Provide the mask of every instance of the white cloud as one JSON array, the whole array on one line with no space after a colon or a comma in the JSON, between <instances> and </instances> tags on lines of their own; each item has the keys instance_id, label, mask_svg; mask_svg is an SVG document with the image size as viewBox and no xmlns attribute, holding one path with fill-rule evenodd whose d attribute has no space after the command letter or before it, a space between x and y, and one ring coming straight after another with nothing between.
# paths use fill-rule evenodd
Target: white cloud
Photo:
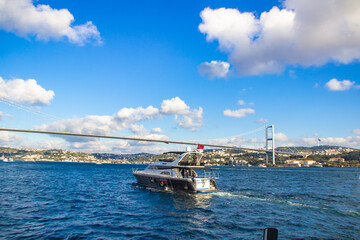
<instances>
[{"instance_id":1,"label":"white cloud","mask_svg":"<svg viewBox=\"0 0 360 240\"><path fill-rule=\"evenodd\" d=\"M3 146L8 146L8 147L20 145L23 139L19 134L13 132L9 132L1 131L0 134L0 145Z\"/></svg>"},{"instance_id":2,"label":"white cloud","mask_svg":"<svg viewBox=\"0 0 360 240\"><path fill-rule=\"evenodd\" d=\"M113 116L102 116L90 115L83 118L74 117L74 118L56 121L51 123L41 125L36 127L37 130L51 131L66 132L76 133L91 134L104 134L104 135L112 133L114 130L121 129L121 124L117 124ZM71 138L76 140L78 138Z\"/></svg>"},{"instance_id":3,"label":"white cloud","mask_svg":"<svg viewBox=\"0 0 360 240\"><path fill-rule=\"evenodd\" d=\"M0 77L0 98L5 98L6 100L10 100L19 103L25 103L31 105L48 105L53 98L55 94L52 90L47 90L37 84L37 81L33 79L24 80L20 79L5 80Z\"/></svg>"},{"instance_id":4,"label":"white cloud","mask_svg":"<svg viewBox=\"0 0 360 240\"><path fill-rule=\"evenodd\" d=\"M141 124L142 125L136 124L130 124L129 129L135 134L144 135L148 133L148 129L147 131L146 128Z\"/></svg>"},{"instance_id":5,"label":"white cloud","mask_svg":"<svg viewBox=\"0 0 360 240\"><path fill-rule=\"evenodd\" d=\"M91 152L97 152L101 153L108 152L112 152L112 148L105 143L98 140L91 140L93 141L83 142L75 142L71 144L71 149L78 151Z\"/></svg>"},{"instance_id":6,"label":"white cloud","mask_svg":"<svg viewBox=\"0 0 360 240\"><path fill-rule=\"evenodd\" d=\"M221 8L217 9L205 8L201 13L202 22L199 26L199 30L206 35L207 41L218 41L220 50L229 54L229 63L234 66L239 75L255 75L282 72L287 65L319 66L333 61L345 64L360 59L360 1L356 0L338 1L319 0L315 2L310 0L284 0L282 10L275 6L270 11L261 13L259 18L255 17L254 13L248 12L241 12L236 9Z\"/></svg>"},{"instance_id":7,"label":"white cloud","mask_svg":"<svg viewBox=\"0 0 360 240\"><path fill-rule=\"evenodd\" d=\"M175 119L178 123L179 126L184 128L191 129L191 131L197 131L199 127L200 127L203 125L202 118L203 110L200 106L199 109L195 109L186 115L182 116L183 117L176 116Z\"/></svg>"},{"instance_id":8,"label":"white cloud","mask_svg":"<svg viewBox=\"0 0 360 240\"><path fill-rule=\"evenodd\" d=\"M202 117L203 111L201 107L198 109L192 109L183 101L178 96L169 100L165 100L162 102L160 110L152 106L133 108L121 108L118 112L111 116L106 115L102 116L94 115L89 115L82 118L75 117L70 119L61 120L35 127L39 130L66 132L90 134L107 135L113 134L120 130L129 130L133 133L142 136L146 136L150 134L150 131L146 129L143 125L139 123L161 117L161 116L173 114L177 123L180 127L193 130L198 127L202 126ZM86 142L91 141L91 139L75 137L62 137L70 142ZM151 133L161 133L161 128L154 128Z\"/></svg>"},{"instance_id":9,"label":"white cloud","mask_svg":"<svg viewBox=\"0 0 360 240\"><path fill-rule=\"evenodd\" d=\"M228 145L245 147L256 148L264 148L265 144L265 139L260 137L256 138L257 137L249 138L242 138L240 135L235 137L226 138L218 139L213 139L208 142L211 144ZM278 148L278 146L301 146L310 147L318 145L318 137L314 137L310 138L308 137L296 138L292 138L288 136L283 133L275 133L275 144ZM321 138L321 145L339 146L346 147L356 148L360 148L360 136L347 136L345 137L327 137Z\"/></svg>"},{"instance_id":10,"label":"white cloud","mask_svg":"<svg viewBox=\"0 0 360 240\"><path fill-rule=\"evenodd\" d=\"M112 152L125 154L132 153L139 153L141 152L159 154L168 151L168 145L163 144L159 144L148 142L123 141L112 141L110 142L105 142L112 148ZM150 134L145 137L149 138L153 138ZM162 138L161 140L167 140L166 138Z\"/></svg>"},{"instance_id":11,"label":"white cloud","mask_svg":"<svg viewBox=\"0 0 360 240\"><path fill-rule=\"evenodd\" d=\"M191 110L189 106L182 100L178 97L176 97L169 100L163 100L162 105L161 103L160 113L164 115L174 114L175 115L175 119L178 125L179 126L183 128L190 129L193 131L197 131L199 127L203 125L202 118L203 110L200 106L199 109L195 109Z\"/></svg>"},{"instance_id":12,"label":"white cloud","mask_svg":"<svg viewBox=\"0 0 360 240\"><path fill-rule=\"evenodd\" d=\"M46 41L51 39L58 40L65 37L72 43L83 45L91 39L92 39L97 43L101 44L101 38L96 26L90 21L86 22L85 24L72 26L75 17L66 9L54 9L47 5L39 4L35 6L32 0L0 0L0 28L1 28L9 32L13 32L18 35L23 37L34 36L39 40L44 40Z\"/></svg>"},{"instance_id":13,"label":"white cloud","mask_svg":"<svg viewBox=\"0 0 360 240\"><path fill-rule=\"evenodd\" d=\"M71 143L70 148L77 151L94 152L113 153L121 153L125 154L130 153L138 153L142 152L151 153L161 153L167 150L166 144L143 141L114 140L106 141L101 141L98 139L91 139L91 141L85 142L75 142ZM165 140L169 140L168 136L156 134L147 134L145 135L135 135L132 137L138 137L152 139Z\"/></svg>"},{"instance_id":14,"label":"white cloud","mask_svg":"<svg viewBox=\"0 0 360 240\"><path fill-rule=\"evenodd\" d=\"M344 91L348 90L352 88L359 88L360 86L355 85L355 81L351 81L347 80L340 81L334 78L335 79L332 79L325 84L325 87L329 89L331 91Z\"/></svg>"},{"instance_id":15,"label":"white cloud","mask_svg":"<svg viewBox=\"0 0 360 240\"><path fill-rule=\"evenodd\" d=\"M67 143L63 141L59 140L49 140L51 139L35 141L34 138L29 138L33 136L29 134L21 134L13 132L0 131L0 145L4 147L23 148L47 149L68 149L70 145Z\"/></svg>"},{"instance_id":16,"label":"white cloud","mask_svg":"<svg viewBox=\"0 0 360 240\"><path fill-rule=\"evenodd\" d=\"M245 101L241 100L238 100L238 105L246 105Z\"/></svg>"},{"instance_id":17,"label":"white cloud","mask_svg":"<svg viewBox=\"0 0 360 240\"><path fill-rule=\"evenodd\" d=\"M150 105L146 108L139 107L135 109L136 108L124 108L118 111L119 112L115 115L116 119L120 120L121 121L137 121L154 119L154 118L158 117L159 111L160 110Z\"/></svg>"},{"instance_id":18,"label":"white cloud","mask_svg":"<svg viewBox=\"0 0 360 240\"><path fill-rule=\"evenodd\" d=\"M252 106L256 104L253 102L246 103L244 100L238 100L237 104L241 106L246 106L244 105Z\"/></svg>"},{"instance_id":19,"label":"white cloud","mask_svg":"<svg viewBox=\"0 0 360 240\"><path fill-rule=\"evenodd\" d=\"M243 109L233 110L228 109L223 112L225 116L232 117L240 118L248 116L246 115L249 114L254 114L255 112L255 110L250 108L241 108Z\"/></svg>"},{"instance_id":20,"label":"white cloud","mask_svg":"<svg viewBox=\"0 0 360 240\"><path fill-rule=\"evenodd\" d=\"M163 140L167 140L171 139L167 136L162 134L158 134L148 133L150 134L142 135L135 135L134 137L144 138L148 139ZM148 146L153 145L158 143L156 143L146 141L129 141L129 145L134 146Z\"/></svg>"},{"instance_id":21,"label":"white cloud","mask_svg":"<svg viewBox=\"0 0 360 240\"><path fill-rule=\"evenodd\" d=\"M264 139L250 138L243 138L240 136L234 136L236 137L227 138L213 139L209 141L210 144L221 145L233 146L250 147L250 148L255 146L253 145L259 146L259 144L263 144L261 145L263 146Z\"/></svg>"},{"instance_id":22,"label":"white cloud","mask_svg":"<svg viewBox=\"0 0 360 240\"><path fill-rule=\"evenodd\" d=\"M120 115L124 118L119 118L118 113L117 113L112 116L100 116L92 115L81 118L75 118L58 121L48 124L44 124L35 128L39 130L44 130L66 132L90 134L111 135L117 131L127 129L134 133L134 137L150 138L155 139L168 139L168 137L164 135L153 134L149 134L149 131L141 124L136 124L139 122L149 120L146 114L142 115L144 113L148 113L147 108L136 108L138 109L133 109L132 114L126 116ZM139 143L132 141L124 141L120 140L116 141L100 141L100 139L63 136L58 136L66 141L67 144L66 149L89 152L106 152L121 153L140 152L144 151L151 152L156 152L148 147L144 148L143 146L148 146L149 144L156 145L153 143ZM130 110L127 107L119 111L121 114Z\"/></svg>"},{"instance_id":23,"label":"white cloud","mask_svg":"<svg viewBox=\"0 0 360 240\"><path fill-rule=\"evenodd\" d=\"M150 131L145 128L142 122L151 120L170 115L174 115L175 122L179 127L193 131L198 130L198 127L202 126L202 120L203 110L200 106L198 109L192 109L182 100L178 96L169 100L163 100L160 109L152 106L133 108L123 108L112 115L90 115L83 117L76 117L69 119L60 120L34 127L39 130L90 134L105 135L112 135L121 130L129 130L137 137L166 140L170 138L162 134L162 128L154 128ZM111 152L124 153L144 151L145 152L160 152L166 149L166 147L158 147L155 143L130 141L106 141L101 141L98 139L79 137L63 136L57 136L63 139L62 141L47 141L49 142L40 141L36 142L28 140L24 140L16 134L4 132L0 134L0 145L8 145L14 147L56 148L90 152ZM0 117L10 117L10 115L0 112Z\"/></svg>"},{"instance_id":24,"label":"white cloud","mask_svg":"<svg viewBox=\"0 0 360 240\"><path fill-rule=\"evenodd\" d=\"M346 137L331 137L321 138L321 145L330 145L339 146L350 147L354 147L358 148L360 145L360 136L354 136L356 137L348 136ZM295 143L296 145L305 146L315 146L318 142L318 138L302 138L300 139L292 139L291 141Z\"/></svg>"},{"instance_id":25,"label":"white cloud","mask_svg":"<svg viewBox=\"0 0 360 240\"><path fill-rule=\"evenodd\" d=\"M275 133L275 141L285 142L289 141L290 138L286 135L284 133L278 132L280 133Z\"/></svg>"},{"instance_id":26,"label":"white cloud","mask_svg":"<svg viewBox=\"0 0 360 240\"><path fill-rule=\"evenodd\" d=\"M151 133L163 133L162 129L160 128L153 128L151 131Z\"/></svg>"},{"instance_id":27,"label":"white cloud","mask_svg":"<svg viewBox=\"0 0 360 240\"><path fill-rule=\"evenodd\" d=\"M182 100L178 97L176 97L169 100L163 100L162 104L160 109L161 113L166 114L178 114L182 115L190 113L189 112L190 107Z\"/></svg>"},{"instance_id":28,"label":"white cloud","mask_svg":"<svg viewBox=\"0 0 360 240\"><path fill-rule=\"evenodd\" d=\"M68 149L70 148L70 144L66 142L59 140L52 140L48 139L46 140L41 140L36 142L32 141L28 141L24 142L24 147L27 148L46 149Z\"/></svg>"},{"instance_id":29,"label":"white cloud","mask_svg":"<svg viewBox=\"0 0 360 240\"><path fill-rule=\"evenodd\" d=\"M202 126L203 124L202 120L203 110L200 106L199 109L195 109L191 110L186 114L182 115L175 115L175 120L179 126L186 129L190 129L192 131L198 131L198 128Z\"/></svg>"},{"instance_id":30,"label":"white cloud","mask_svg":"<svg viewBox=\"0 0 360 240\"><path fill-rule=\"evenodd\" d=\"M256 122L261 123L268 123L268 120L267 120L263 118L259 118L261 119L257 119Z\"/></svg>"},{"instance_id":31,"label":"white cloud","mask_svg":"<svg viewBox=\"0 0 360 240\"><path fill-rule=\"evenodd\" d=\"M48 149L60 149L76 151L89 152L118 153L137 153L141 152L154 153L161 153L166 151L169 146L163 143L143 142L120 140L104 140L89 138L86 140L74 137L75 141L68 138L53 140L51 138L37 141L33 139L31 134L21 134L10 132L0 131L0 145L8 147L23 148ZM143 135L136 135L133 137L138 137L163 140L169 140L169 137L161 134L147 134Z\"/></svg>"},{"instance_id":32,"label":"white cloud","mask_svg":"<svg viewBox=\"0 0 360 240\"><path fill-rule=\"evenodd\" d=\"M354 129L352 132L357 135L360 135L360 129Z\"/></svg>"},{"instance_id":33,"label":"white cloud","mask_svg":"<svg viewBox=\"0 0 360 240\"><path fill-rule=\"evenodd\" d=\"M241 46L249 44L249 36L253 36L258 30L258 26L256 25L256 21L252 13L246 13L240 14L238 10L234 9L230 9L222 8L214 10L209 8L205 8L200 15L203 21L203 23L199 25L199 30L203 33L207 34L207 41L218 40L220 44L220 49L228 51L234 49L235 45Z\"/></svg>"},{"instance_id":34,"label":"white cloud","mask_svg":"<svg viewBox=\"0 0 360 240\"><path fill-rule=\"evenodd\" d=\"M135 124L138 122L149 120L149 115L143 114L146 113L148 108L145 109L141 108L134 109L130 108L123 108L117 113L112 116L103 115L105 116L90 115L82 118L75 117L71 119L67 119L54 122L48 124L44 124L35 128L41 130L78 133L90 134L109 135L114 133L119 130L127 129L131 131L136 134L146 134L147 132L143 125ZM89 141L92 139L73 137L63 137L67 140L72 142L83 141ZM131 114L127 113L131 112Z\"/></svg>"},{"instance_id":35,"label":"white cloud","mask_svg":"<svg viewBox=\"0 0 360 240\"><path fill-rule=\"evenodd\" d=\"M212 79L216 77L220 78L224 78L228 75L229 71L230 64L228 62L218 61L211 61L210 63L208 62L201 63L198 68L201 75L206 75L209 77L208 78Z\"/></svg>"},{"instance_id":36,"label":"white cloud","mask_svg":"<svg viewBox=\"0 0 360 240\"><path fill-rule=\"evenodd\" d=\"M2 120L2 118L11 118L14 117L10 114L2 113L4 112L0 111L0 120Z\"/></svg>"},{"instance_id":37,"label":"white cloud","mask_svg":"<svg viewBox=\"0 0 360 240\"><path fill-rule=\"evenodd\" d=\"M0 132L0 146L31 148L48 149L63 149L88 152L100 152L123 153L137 153L141 152L158 153L164 152L168 149L168 145L149 142L145 142L114 140L104 141L97 139L90 139L90 141L79 141L67 142L49 139L45 140L36 141L28 139L29 135L25 135L23 136L16 133L8 132ZM242 136L236 136L234 137L217 139L213 139L208 142L211 144L228 145L255 148L264 148L265 144L264 138L260 137L243 138ZM275 134L275 142L276 146L304 146L309 147L318 145L318 137L311 137L291 138L281 132ZM355 129L353 132L359 136L333 137L325 137L321 138L321 145L331 145L356 148L360 148L360 133L359 129ZM144 135L136 135L133 137L140 137L152 139L169 140L168 136L156 134L148 134Z\"/></svg>"},{"instance_id":38,"label":"white cloud","mask_svg":"<svg viewBox=\"0 0 360 240\"><path fill-rule=\"evenodd\" d=\"M275 134L275 141L277 144L277 146L303 146L308 147L315 146L319 143L318 142L319 137L309 137L295 138L291 138L282 133L279 133ZM348 136L344 137L324 137L320 138L321 140L321 145L339 146L348 147L359 148L360 146L360 136Z\"/></svg>"}]
</instances>

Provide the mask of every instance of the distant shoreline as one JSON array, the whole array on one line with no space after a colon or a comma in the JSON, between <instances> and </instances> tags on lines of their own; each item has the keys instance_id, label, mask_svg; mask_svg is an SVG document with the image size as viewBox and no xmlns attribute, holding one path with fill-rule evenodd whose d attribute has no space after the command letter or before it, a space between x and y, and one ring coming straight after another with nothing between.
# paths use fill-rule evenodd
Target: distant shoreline
<instances>
[{"instance_id":1,"label":"distant shoreline","mask_svg":"<svg viewBox=\"0 0 360 240\"><path fill-rule=\"evenodd\" d=\"M274 167L300 167L353 168L360 168L360 151L347 148L332 146L322 146L309 148L302 147L304 154L306 151L307 155L301 158L281 155L277 155L275 160L276 164L273 166L271 155L269 158L269 164L266 164L266 157L264 153L254 153L254 152L224 149L211 149L204 151L200 164L214 166L233 166ZM156 155L147 153L127 154L99 153L76 152L58 149L48 149L50 150L34 149L18 148L0 147L0 161L8 162L15 158L17 161L32 162L72 162L102 164L149 164L153 162L157 162L163 159L173 159L177 158L178 154L174 152Z\"/></svg>"},{"instance_id":2,"label":"distant shoreline","mask_svg":"<svg viewBox=\"0 0 360 240\"><path fill-rule=\"evenodd\" d=\"M332 166L316 167L310 167L312 166L307 167L303 166L299 167L281 166L270 166L266 167L258 166L236 166L224 165L220 165L218 166L213 166L208 168L212 168L221 167L244 168L257 168L261 169L272 168L276 168L297 169L359 169L360 167L336 167ZM15 163L21 163L19 162L26 163L79 163L84 164L82 163L100 165L104 164L125 165L142 165L146 166L150 163L131 163L111 162L100 162L102 163L94 162L86 162L78 161L80 162L64 161L47 161L45 160L37 161L13 160L15 161L8 162L0 161L0 163L4 163L8 164Z\"/></svg>"}]
</instances>

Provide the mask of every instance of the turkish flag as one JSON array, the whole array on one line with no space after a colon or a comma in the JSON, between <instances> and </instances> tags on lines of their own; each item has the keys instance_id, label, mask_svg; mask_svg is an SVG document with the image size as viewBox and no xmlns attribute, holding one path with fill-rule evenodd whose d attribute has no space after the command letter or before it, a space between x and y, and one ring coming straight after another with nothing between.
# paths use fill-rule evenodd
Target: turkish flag
<instances>
[{"instance_id":1,"label":"turkish flag","mask_svg":"<svg viewBox=\"0 0 360 240\"><path fill-rule=\"evenodd\" d=\"M204 149L204 145L198 144L197 149Z\"/></svg>"}]
</instances>

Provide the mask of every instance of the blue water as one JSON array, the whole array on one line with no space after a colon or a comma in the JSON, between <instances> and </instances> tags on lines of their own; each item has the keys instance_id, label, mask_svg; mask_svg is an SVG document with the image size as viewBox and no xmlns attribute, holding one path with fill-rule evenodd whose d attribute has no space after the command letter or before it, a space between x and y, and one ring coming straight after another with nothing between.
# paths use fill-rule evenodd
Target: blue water
<instances>
[{"instance_id":1,"label":"blue water","mask_svg":"<svg viewBox=\"0 0 360 240\"><path fill-rule=\"evenodd\" d=\"M132 165L72 163L47 163L43 162L29 163L22 162L4 163L0 162L0 239L168 239L261 239L263 228L274 227L279 230L279 239L307 239L311 238L332 239L360 239L360 169L266 168L251 168L217 167L221 177L217 182L221 191L215 193L197 194L171 193L152 190L137 186L131 172Z\"/></svg>"}]
</instances>

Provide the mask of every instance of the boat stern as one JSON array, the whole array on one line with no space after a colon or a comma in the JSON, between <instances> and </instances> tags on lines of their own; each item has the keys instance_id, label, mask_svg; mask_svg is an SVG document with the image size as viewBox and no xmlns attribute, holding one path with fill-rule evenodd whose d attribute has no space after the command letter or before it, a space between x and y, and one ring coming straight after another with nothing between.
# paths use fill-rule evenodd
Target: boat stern
<instances>
[{"instance_id":1,"label":"boat stern","mask_svg":"<svg viewBox=\"0 0 360 240\"><path fill-rule=\"evenodd\" d=\"M218 191L218 188L216 183L214 179L215 178L194 178L195 184L195 188L197 192L214 192Z\"/></svg>"}]
</instances>

